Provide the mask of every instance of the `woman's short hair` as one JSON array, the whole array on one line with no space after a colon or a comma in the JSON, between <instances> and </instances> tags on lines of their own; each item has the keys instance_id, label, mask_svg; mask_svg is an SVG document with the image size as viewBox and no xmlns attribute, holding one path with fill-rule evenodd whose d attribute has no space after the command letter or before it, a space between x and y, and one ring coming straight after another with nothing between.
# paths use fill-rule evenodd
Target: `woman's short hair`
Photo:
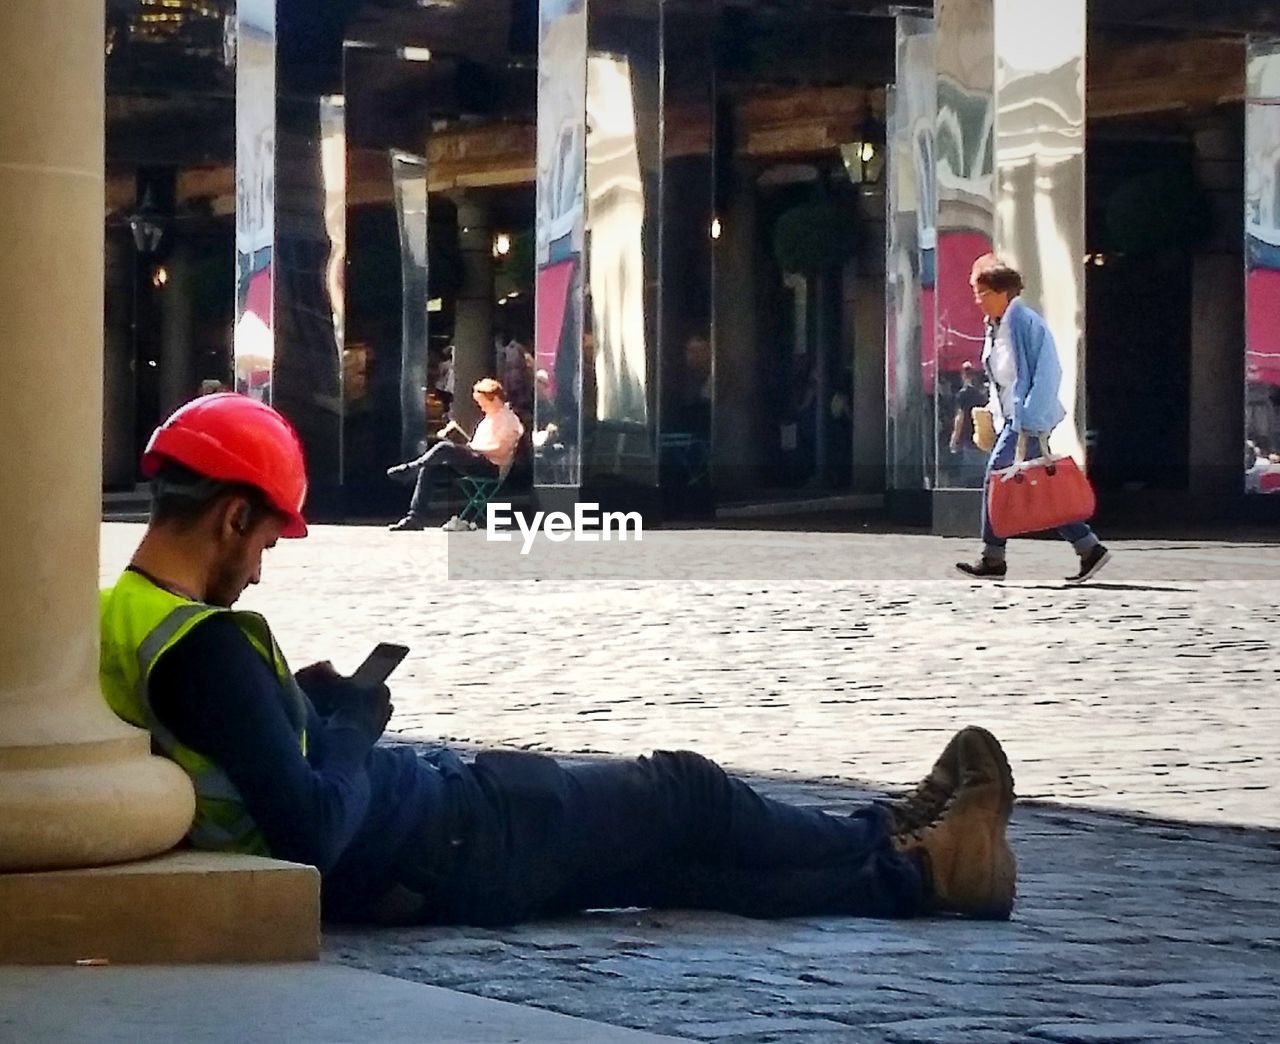
<instances>
[{"instance_id":1,"label":"woman's short hair","mask_svg":"<svg viewBox=\"0 0 1280 1044\"><path fill-rule=\"evenodd\" d=\"M474 383L473 392L505 402L507 401L505 390L501 382L493 378L484 378Z\"/></svg>"},{"instance_id":2,"label":"woman's short hair","mask_svg":"<svg viewBox=\"0 0 1280 1044\"><path fill-rule=\"evenodd\" d=\"M1024 284L1021 274L1015 269L1003 263L998 262L980 270L974 278L975 285L994 292L1007 294L1011 298L1018 296L1024 288Z\"/></svg>"}]
</instances>

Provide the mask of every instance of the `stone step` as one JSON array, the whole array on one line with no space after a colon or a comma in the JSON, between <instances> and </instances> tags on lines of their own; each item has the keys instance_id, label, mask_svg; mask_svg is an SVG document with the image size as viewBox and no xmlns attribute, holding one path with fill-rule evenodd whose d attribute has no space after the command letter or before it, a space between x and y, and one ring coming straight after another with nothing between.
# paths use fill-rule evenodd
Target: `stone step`
<instances>
[{"instance_id":1,"label":"stone step","mask_svg":"<svg viewBox=\"0 0 1280 1044\"><path fill-rule=\"evenodd\" d=\"M114 964L237 961L314 960L320 951L319 876L315 868L258 857L178 851L145 861L100 868L0 875L0 964L73 964L78 961Z\"/></svg>"}]
</instances>

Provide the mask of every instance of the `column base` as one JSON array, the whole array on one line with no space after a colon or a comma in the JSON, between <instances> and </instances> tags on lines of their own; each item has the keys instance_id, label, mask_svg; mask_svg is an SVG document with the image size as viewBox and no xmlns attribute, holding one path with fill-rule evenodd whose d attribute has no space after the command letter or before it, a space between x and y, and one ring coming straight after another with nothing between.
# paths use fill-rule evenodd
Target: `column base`
<instances>
[{"instance_id":1,"label":"column base","mask_svg":"<svg viewBox=\"0 0 1280 1044\"><path fill-rule=\"evenodd\" d=\"M39 873L0 874L0 964L66 964L88 961L116 964L280 961L316 960L320 944L319 875L315 868L258 857L177 851L153 859L109 867Z\"/></svg>"},{"instance_id":2,"label":"column base","mask_svg":"<svg viewBox=\"0 0 1280 1044\"><path fill-rule=\"evenodd\" d=\"M30 746L0 746L0 872L59 869L80 866L97 866L145 858L171 849L183 839L194 814L194 797L188 777L174 762L151 755L149 734L111 720L119 735L96 741Z\"/></svg>"}]
</instances>

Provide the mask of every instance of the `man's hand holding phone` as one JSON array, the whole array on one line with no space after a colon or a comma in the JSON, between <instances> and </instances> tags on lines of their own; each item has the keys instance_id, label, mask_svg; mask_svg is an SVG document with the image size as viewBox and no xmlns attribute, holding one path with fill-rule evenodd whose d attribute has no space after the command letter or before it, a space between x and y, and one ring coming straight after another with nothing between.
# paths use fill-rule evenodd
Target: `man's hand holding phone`
<instances>
[{"instance_id":1,"label":"man's hand holding phone","mask_svg":"<svg viewBox=\"0 0 1280 1044\"><path fill-rule=\"evenodd\" d=\"M394 710L385 680L407 654L408 647L383 643L377 647L350 678L340 676L328 661L311 665L297 672L296 678L320 714L326 717L338 716L353 721L375 741L384 731Z\"/></svg>"}]
</instances>

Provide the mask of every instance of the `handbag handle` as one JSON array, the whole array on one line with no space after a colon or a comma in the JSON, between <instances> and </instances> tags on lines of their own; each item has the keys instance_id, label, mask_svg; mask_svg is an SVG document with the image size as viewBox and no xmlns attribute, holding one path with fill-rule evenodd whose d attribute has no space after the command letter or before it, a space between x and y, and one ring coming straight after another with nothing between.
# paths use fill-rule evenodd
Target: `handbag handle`
<instances>
[{"instance_id":1,"label":"handbag handle","mask_svg":"<svg viewBox=\"0 0 1280 1044\"><path fill-rule=\"evenodd\" d=\"M1014 461L1015 465L1024 463L1026 459L1026 452L1029 441L1032 436L1026 432L1018 432ZM1046 433L1034 436L1040 441L1040 457L1047 457L1051 456L1048 443L1049 433Z\"/></svg>"}]
</instances>

